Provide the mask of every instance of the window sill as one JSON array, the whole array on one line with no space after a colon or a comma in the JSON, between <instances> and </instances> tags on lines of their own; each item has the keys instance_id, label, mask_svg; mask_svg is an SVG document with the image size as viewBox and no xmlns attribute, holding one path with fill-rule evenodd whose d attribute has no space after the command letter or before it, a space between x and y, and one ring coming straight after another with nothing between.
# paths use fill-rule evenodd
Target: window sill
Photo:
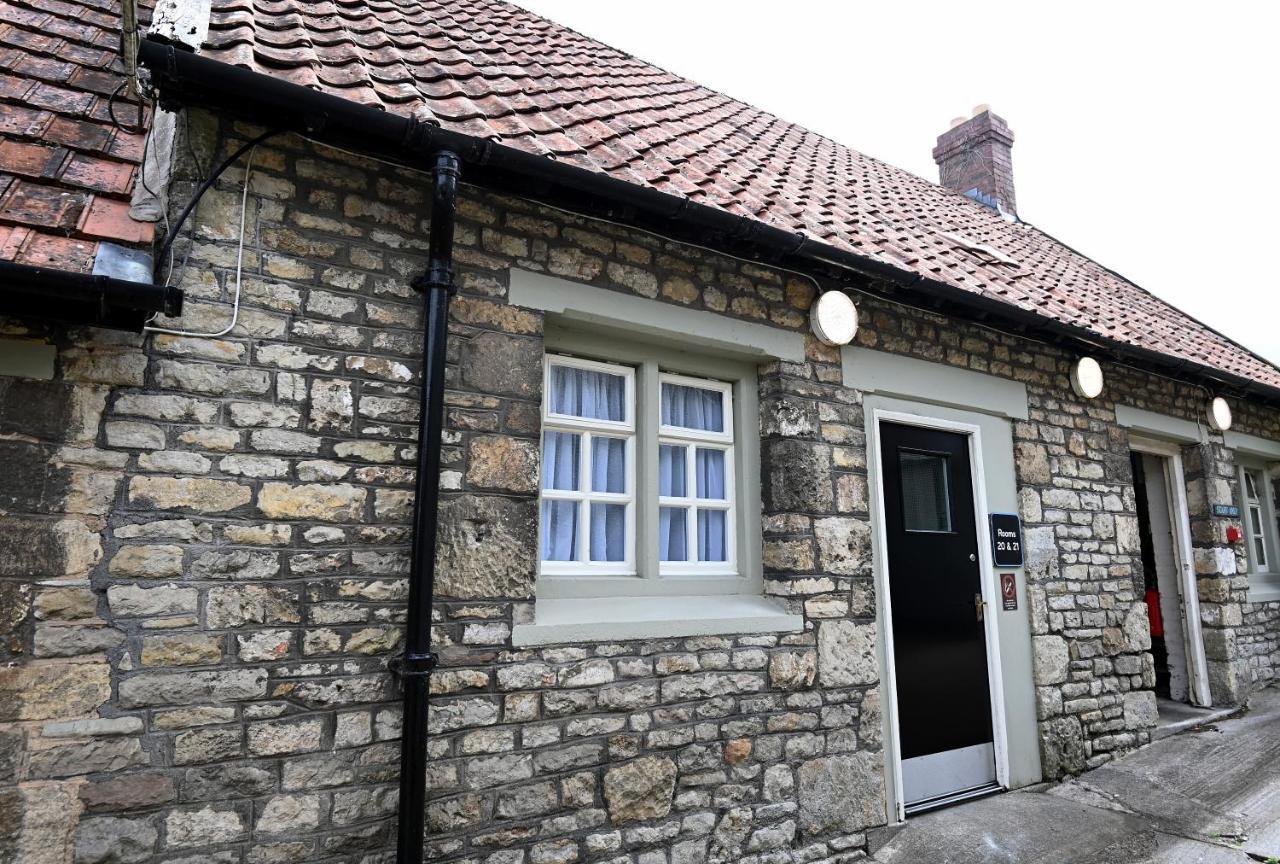
<instances>
[{"instance_id":1,"label":"window sill","mask_svg":"<svg viewBox=\"0 0 1280 864\"><path fill-rule=\"evenodd\" d=\"M1255 573L1250 575L1250 583L1247 594L1247 603L1266 603L1280 601L1280 575Z\"/></svg>"},{"instance_id":2,"label":"window sill","mask_svg":"<svg viewBox=\"0 0 1280 864\"><path fill-rule=\"evenodd\" d=\"M696 595L679 597L642 597L587 599L551 599L538 601L535 606L536 623L515 625L511 638L515 647L582 642L779 632L799 632L804 628L803 616L786 613L771 601L760 596L742 595Z\"/></svg>"}]
</instances>

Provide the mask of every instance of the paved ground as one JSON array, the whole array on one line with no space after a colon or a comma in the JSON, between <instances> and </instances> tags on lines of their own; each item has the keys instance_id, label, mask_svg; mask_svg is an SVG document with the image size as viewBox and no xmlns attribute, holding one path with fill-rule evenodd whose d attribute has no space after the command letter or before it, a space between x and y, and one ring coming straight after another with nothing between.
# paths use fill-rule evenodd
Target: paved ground
<instances>
[{"instance_id":1,"label":"paved ground","mask_svg":"<svg viewBox=\"0 0 1280 864\"><path fill-rule=\"evenodd\" d=\"M1170 735L1135 753L1065 783L996 796L913 818L904 827L883 829L870 837L874 861L884 864L1250 864L1256 862L1280 863L1280 688L1256 693L1246 713Z\"/></svg>"}]
</instances>

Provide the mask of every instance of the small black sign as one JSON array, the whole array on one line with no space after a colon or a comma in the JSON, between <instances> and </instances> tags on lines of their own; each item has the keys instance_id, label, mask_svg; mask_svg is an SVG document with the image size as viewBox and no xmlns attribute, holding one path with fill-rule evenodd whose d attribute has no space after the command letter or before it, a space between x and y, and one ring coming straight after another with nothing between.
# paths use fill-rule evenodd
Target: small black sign
<instances>
[{"instance_id":1,"label":"small black sign","mask_svg":"<svg viewBox=\"0 0 1280 864\"><path fill-rule=\"evenodd\" d=\"M993 513L989 516L994 566L1000 567L1020 567L1023 563L1022 538L1020 520L1017 514Z\"/></svg>"},{"instance_id":2,"label":"small black sign","mask_svg":"<svg viewBox=\"0 0 1280 864\"><path fill-rule=\"evenodd\" d=\"M1239 518L1241 514L1238 506L1233 505L1215 504L1212 508L1213 515L1216 517Z\"/></svg>"},{"instance_id":3,"label":"small black sign","mask_svg":"<svg viewBox=\"0 0 1280 864\"><path fill-rule=\"evenodd\" d=\"M1006 611L1014 611L1018 609L1016 574L1012 573L1001 573L1000 578L1002 601L1002 608Z\"/></svg>"}]
</instances>

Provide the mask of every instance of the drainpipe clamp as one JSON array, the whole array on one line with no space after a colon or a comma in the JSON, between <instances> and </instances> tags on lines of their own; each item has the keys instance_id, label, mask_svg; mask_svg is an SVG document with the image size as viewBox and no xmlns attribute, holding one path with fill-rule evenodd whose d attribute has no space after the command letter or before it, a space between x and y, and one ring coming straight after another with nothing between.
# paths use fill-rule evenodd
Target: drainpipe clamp
<instances>
[{"instance_id":1,"label":"drainpipe clamp","mask_svg":"<svg viewBox=\"0 0 1280 864\"><path fill-rule=\"evenodd\" d=\"M389 668L393 673L402 678L417 677L428 677L438 664L439 658L434 652L423 654L405 654L391 659L388 664Z\"/></svg>"}]
</instances>

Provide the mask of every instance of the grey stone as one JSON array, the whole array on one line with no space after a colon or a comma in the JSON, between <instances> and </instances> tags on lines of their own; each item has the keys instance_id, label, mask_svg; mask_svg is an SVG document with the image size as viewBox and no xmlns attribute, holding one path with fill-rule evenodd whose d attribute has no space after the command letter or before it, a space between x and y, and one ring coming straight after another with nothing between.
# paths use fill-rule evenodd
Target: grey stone
<instances>
[{"instance_id":1,"label":"grey stone","mask_svg":"<svg viewBox=\"0 0 1280 864\"><path fill-rule=\"evenodd\" d=\"M165 818L166 836L166 846L174 848L191 847L233 842L244 834L243 820L235 810L217 808L211 804L198 810L170 811Z\"/></svg>"},{"instance_id":2,"label":"grey stone","mask_svg":"<svg viewBox=\"0 0 1280 864\"><path fill-rule=\"evenodd\" d=\"M1070 657L1066 640L1057 635L1042 635L1033 637L1032 653L1034 682L1038 685L1058 684L1067 681Z\"/></svg>"},{"instance_id":3,"label":"grey stone","mask_svg":"<svg viewBox=\"0 0 1280 864\"><path fill-rule=\"evenodd\" d=\"M847 517L829 517L813 520L814 532L818 547L820 571L830 574L856 576L869 574L871 561L870 524L864 520Z\"/></svg>"},{"instance_id":4,"label":"grey stone","mask_svg":"<svg viewBox=\"0 0 1280 864\"><path fill-rule=\"evenodd\" d=\"M812 836L830 832L857 832L886 821L881 757L879 753L858 752L853 754L822 757L802 763L798 770L798 793L801 827L807 835Z\"/></svg>"},{"instance_id":5,"label":"grey stone","mask_svg":"<svg viewBox=\"0 0 1280 864\"><path fill-rule=\"evenodd\" d=\"M764 451L763 476L767 478L763 492L768 509L789 512L822 513L834 510L834 493L831 478L831 455L829 447L792 439L768 441Z\"/></svg>"},{"instance_id":6,"label":"grey stone","mask_svg":"<svg viewBox=\"0 0 1280 864\"><path fill-rule=\"evenodd\" d=\"M1126 728L1133 730L1142 730L1154 728L1157 724L1158 718L1156 694L1152 691L1142 690L1125 693L1123 699L1123 715Z\"/></svg>"},{"instance_id":7,"label":"grey stone","mask_svg":"<svg viewBox=\"0 0 1280 864\"><path fill-rule=\"evenodd\" d=\"M842 686L875 684L879 679L876 640L876 624L837 619L822 621L818 628L818 662L819 680L823 686Z\"/></svg>"},{"instance_id":8,"label":"grey stone","mask_svg":"<svg viewBox=\"0 0 1280 864\"><path fill-rule=\"evenodd\" d=\"M463 599L474 598L527 598L532 597L537 565L537 503L487 496L463 495L442 500L440 504L436 591L439 596Z\"/></svg>"},{"instance_id":9,"label":"grey stone","mask_svg":"<svg viewBox=\"0 0 1280 864\"><path fill-rule=\"evenodd\" d=\"M76 829L75 846L75 864L130 864L147 861L151 858L159 833L147 818L132 819L108 817L100 817L82 821Z\"/></svg>"},{"instance_id":10,"label":"grey stone","mask_svg":"<svg viewBox=\"0 0 1280 864\"><path fill-rule=\"evenodd\" d=\"M647 756L607 769L604 777L603 792L611 821L616 824L666 817L671 809L677 771L675 763L671 759L660 756Z\"/></svg>"},{"instance_id":11,"label":"grey stone","mask_svg":"<svg viewBox=\"0 0 1280 864\"><path fill-rule=\"evenodd\" d=\"M1134 652L1150 651L1151 643L1150 626L1147 605L1142 600L1133 603L1124 618L1123 629L1126 650Z\"/></svg>"}]
</instances>

